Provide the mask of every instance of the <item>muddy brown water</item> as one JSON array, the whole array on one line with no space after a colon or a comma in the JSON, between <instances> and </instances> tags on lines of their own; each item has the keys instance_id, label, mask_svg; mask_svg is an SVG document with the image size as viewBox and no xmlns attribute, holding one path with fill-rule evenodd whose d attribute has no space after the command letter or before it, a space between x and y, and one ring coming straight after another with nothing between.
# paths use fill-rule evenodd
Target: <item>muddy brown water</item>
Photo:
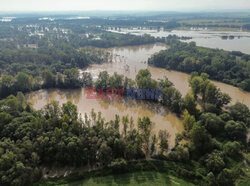
<instances>
[{"instance_id":1,"label":"muddy brown water","mask_svg":"<svg viewBox=\"0 0 250 186\"><path fill-rule=\"evenodd\" d=\"M85 113L90 114L93 108L96 112L101 112L106 121L108 121L115 118L115 114L122 116L128 115L133 117L135 125L136 127L137 119L138 117L149 116L154 124L154 132L158 132L159 130L166 129L170 134L169 143L170 141L170 146L173 146L176 133L181 132L183 128L181 121L176 115L164 107L156 103L148 102L144 101L124 99L120 100L105 100L87 99L85 89L69 90L49 89L51 90L40 90L27 94L28 101L32 104L35 109L41 109L48 103L54 100L59 101L60 104L70 101L77 105L79 114L80 112L83 117ZM112 56L112 63L106 63L98 65L93 65L81 71L91 72L95 80L98 76L99 72L106 70L111 75L115 72L134 79L139 70L147 68L149 69L154 79L162 78L166 76L169 80L173 82L176 88L180 91L183 96L187 94L190 90L188 83L188 79L189 75L184 73L157 68L148 66L147 61L151 55L167 48L167 46L163 44L155 44L151 45L147 45L128 47L120 47L108 49ZM233 98L232 103L239 101L249 106L250 106L250 93L245 92L235 87L222 83L214 82L222 91L227 93Z\"/></svg>"}]
</instances>

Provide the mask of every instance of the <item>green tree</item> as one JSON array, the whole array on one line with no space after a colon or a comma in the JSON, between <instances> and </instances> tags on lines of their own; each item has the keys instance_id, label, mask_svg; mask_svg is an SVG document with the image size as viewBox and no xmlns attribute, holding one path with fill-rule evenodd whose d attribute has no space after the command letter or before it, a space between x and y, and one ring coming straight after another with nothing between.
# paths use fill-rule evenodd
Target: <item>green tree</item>
<instances>
[{"instance_id":1,"label":"green tree","mask_svg":"<svg viewBox=\"0 0 250 186\"><path fill-rule=\"evenodd\" d=\"M52 88L56 86L56 77L50 70L46 70L42 72L42 77L44 82L43 86L44 84L44 87L48 88Z\"/></svg>"},{"instance_id":2,"label":"green tree","mask_svg":"<svg viewBox=\"0 0 250 186\"><path fill-rule=\"evenodd\" d=\"M174 87L170 87L168 88L164 88L163 91L163 101L162 99L163 105L167 106L170 110L174 112L179 113L181 112L182 101L181 97L182 97L180 92L176 89Z\"/></svg>"},{"instance_id":3,"label":"green tree","mask_svg":"<svg viewBox=\"0 0 250 186\"><path fill-rule=\"evenodd\" d=\"M27 104L26 98L25 97L23 93L22 92L18 92L16 97L18 101L20 106L20 110L22 110L26 108Z\"/></svg>"},{"instance_id":4,"label":"green tree","mask_svg":"<svg viewBox=\"0 0 250 186\"><path fill-rule=\"evenodd\" d=\"M239 140L243 142L245 142L247 133L247 129L246 125L242 122L238 122L231 120L227 122L225 126L225 130L228 136L229 137L233 140Z\"/></svg>"},{"instance_id":5,"label":"green tree","mask_svg":"<svg viewBox=\"0 0 250 186\"><path fill-rule=\"evenodd\" d=\"M194 116L190 115L188 111L186 110L184 110L183 117L183 121L184 129L188 131L190 131L195 123L196 122Z\"/></svg>"},{"instance_id":6,"label":"green tree","mask_svg":"<svg viewBox=\"0 0 250 186\"><path fill-rule=\"evenodd\" d=\"M110 84L111 88L116 89L122 89L123 87L123 79L124 79L123 75L118 75L116 71L113 76L110 77Z\"/></svg>"},{"instance_id":7,"label":"green tree","mask_svg":"<svg viewBox=\"0 0 250 186\"><path fill-rule=\"evenodd\" d=\"M93 79L91 74L87 72L83 72L82 77L83 88L84 87L91 87L93 84Z\"/></svg>"},{"instance_id":8,"label":"green tree","mask_svg":"<svg viewBox=\"0 0 250 186\"><path fill-rule=\"evenodd\" d=\"M106 90L110 88L111 88L110 85L110 79L109 75L107 71L104 71L99 73L97 81L95 83L95 87L98 89L102 89Z\"/></svg>"},{"instance_id":9,"label":"green tree","mask_svg":"<svg viewBox=\"0 0 250 186\"><path fill-rule=\"evenodd\" d=\"M213 172L215 173L219 173L225 166L225 164L223 154L222 152L215 150L210 154L209 154L206 160L205 159L205 164L208 170Z\"/></svg>"},{"instance_id":10,"label":"green tree","mask_svg":"<svg viewBox=\"0 0 250 186\"><path fill-rule=\"evenodd\" d=\"M151 79L151 74L148 69L144 69L146 70L140 70L137 75L136 78L136 83L138 88L141 89L155 89L157 85L157 82L155 80Z\"/></svg>"},{"instance_id":11,"label":"green tree","mask_svg":"<svg viewBox=\"0 0 250 186\"><path fill-rule=\"evenodd\" d=\"M234 171L227 168L224 168L218 175L217 179L219 184L219 185L224 186L234 185L235 181L237 177L234 172Z\"/></svg>"},{"instance_id":12,"label":"green tree","mask_svg":"<svg viewBox=\"0 0 250 186\"><path fill-rule=\"evenodd\" d=\"M179 162L184 162L184 163L189 161L190 159L190 153L188 148L181 145L179 145L173 149L169 154L168 156L171 160Z\"/></svg>"},{"instance_id":13,"label":"green tree","mask_svg":"<svg viewBox=\"0 0 250 186\"><path fill-rule=\"evenodd\" d=\"M30 76L25 73L21 72L20 72L16 75L15 80L16 78L15 86L15 90L18 91L26 92L32 90L32 77Z\"/></svg>"},{"instance_id":14,"label":"green tree","mask_svg":"<svg viewBox=\"0 0 250 186\"><path fill-rule=\"evenodd\" d=\"M200 120L203 126L205 126L205 128L211 133L209 134L218 135L223 135L224 133L224 129L225 123L220 117L215 114L211 113L205 113L201 115Z\"/></svg>"},{"instance_id":15,"label":"green tree","mask_svg":"<svg viewBox=\"0 0 250 186\"><path fill-rule=\"evenodd\" d=\"M44 114L46 118L54 118L58 120L60 119L61 113L61 109L59 105L59 102L55 101L52 101L52 102L46 105L45 106L43 110Z\"/></svg>"},{"instance_id":16,"label":"green tree","mask_svg":"<svg viewBox=\"0 0 250 186\"><path fill-rule=\"evenodd\" d=\"M161 149L161 154L163 154L163 153L168 151L169 146L168 142L169 134L166 130L160 130L158 134L159 143L160 151Z\"/></svg>"},{"instance_id":17,"label":"green tree","mask_svg":"<svg viewBox=\"0 0 250 186\"><path fill-rule=\"evenodd\" d=\"M231 107L231 115L235 121L241 121L245 122L248 126L249 128L250 122L250 112L249 108L245 105L241 103L237 102L236 104Z\"/></svg>"},{"instance_id":18,"label":"green tree","mask_svg":"<svg viewBox=\"0 0 250 186\"><path fill-rule=\"evenodd\" d=\"M142 118L138 118L138 125L137 123L138 127L139 133L142 139L143 143L143 149L147 159L149 158L150 150L150 138L152 129L152 125L153 125L150 119L148 118L150 117L144 117Z\"/></svg>"},{"instance_id":19,"label":"green tree","mask_svg":"<svg viewBox=\"0 0 250 186\"><path fill-rule=\"evenodd\" d=\"M64 72L64 74L65 78L64 83L66 87L67 88L71 87L75 87L76 88L81 87L81 83L79 75L79 73L78 69L74 68L70 69L66 69Z\"/></svg>"},{"instance_id":20,"label":"green tree","mask_svg":"<svg viewBox=\"0 0 250 186\"><path fill-rule=\"evenodd\" d=\"M211 142L211 138L204 126L202 126L198 123L195 123L190 132L190 137L191 141L193 144L196 150L195 155L196 157L202 154L206 153L210 151L212 147Z\"/></svg>"},{"instance_id":21,"label":"green tree","mask_svg":"<svg viewBox=\"0 0 250 186\"><path fill-rule=\"evenodd\" d=\"M187 109L188 112L192 115L196 117L197 117L199 112L197 108L197 104L194 96L193 95L189 93L190 94L187 94L184 98L184 108Z\"/></svg>"},{"instance_id":22,"label":"green tree","mask_svg":"<svg viewBox=\"0 0 250 186\"><path fill-rule=\"evenodd\" d=\"M226 143L223 147L224 152L229 156L233 158L235 158L239 157L240 153L243 148L243 147L239 142L235 141L232 142L230 141Z\"/></svg>"},{"instance_id":23,"label":"green tree","mask_svg":"<svg viewBox=\"0 0 250 186\"><path fill-rule=\"evenodd\" d=\"M68 101L65 105L64 103L62 107L63 115L68 115L70 118L71 122L76 121L78 117L77 106L72 103L73 102Z\"/></svg>"},{"instance_id":24,"label":"green tree","mask_svg":"<svg viewBox=\"0 0 250 186\"><path fill-rule=\"evenodd\" d=\"M129 115L125 116L122 117L123 129L124 136L128 135L127 134L128 125L129 121L128 116Z\"/></svg>"},{"instance_id":25,"label":"green tree","mask_svg":"<svg viewBox=\"0 0 250 186\"><path fill-rule=\"evenodd\" d=\"M6 96L10 94L14 91L14 87L15 81L14 77L9 75L7 76L3 75L0 80L0 96Z\"/></svg>"}]
</instances>

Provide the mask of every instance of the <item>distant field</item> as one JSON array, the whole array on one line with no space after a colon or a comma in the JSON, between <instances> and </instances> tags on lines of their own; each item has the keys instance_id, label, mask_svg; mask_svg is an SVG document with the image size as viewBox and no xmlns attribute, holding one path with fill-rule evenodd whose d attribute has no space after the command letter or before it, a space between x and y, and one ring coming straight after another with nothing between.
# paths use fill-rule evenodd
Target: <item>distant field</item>
<instances>
[{"instance_id":1,"label":"distant field","mask_svg":"<svg viewBox=\"0 0 250 186\"><path fill-rule=\"evenodd\" d=\"M182 20L178 21L181 25L185 27L185 26L204 27L214 27L216 31L217 29L215 28L220 28L223 30L225 30L227 27L227 31L229 28L229 31L234 31L243 27L247 24L250 24L249 19L244 20L240 19L192 19L190 20Z\"/></svg>"},{"instance_id":2,"label":"distant field","mask_svg":"<svg viewBox=\"0 0 250 186\"><path fill-rule=\"evenodd\" d=\"M161 185L174 186L178 185L183 186L193 186L193 184L187 182L181 179L171 176L164 174L166 173L152 172L138 172L136 173L130 173L118 175L114 175L102 177L92 178L75 182L68 184L62 185L65 186L74 186L89 185L93 186L98 185L127 185L141 185L148 186Z\"/></svg>"},{"instance_id":3,"label":"distant field","mask_svg":"<svg viewBox=\"0 0 250 186\"><path fill-rule=\"evenodd\" d=\"M210 25L213 24L211 25L215 24L228 25L241 25L243 24L235 20L231 19L232 20L228 19L213 19L215 20L211 19L197 19L195 20L191 20L179 21L179 23L194 24L201 24Z\"/></svg>"}]
</instances>

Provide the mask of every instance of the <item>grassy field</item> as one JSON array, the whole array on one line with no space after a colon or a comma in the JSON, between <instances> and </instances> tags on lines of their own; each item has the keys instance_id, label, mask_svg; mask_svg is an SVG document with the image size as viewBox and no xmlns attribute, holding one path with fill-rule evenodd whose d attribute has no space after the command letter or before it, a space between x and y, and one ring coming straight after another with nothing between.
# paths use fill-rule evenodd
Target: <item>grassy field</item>
<instances>
[{"instance_id":1,"label":"grassy field","mask_svg":"<svg viewBox=\"0 0 250 186\"><path fill-rule=\"evenodd\" d=\"M161 185L174 186L178 185L183 186L192 186L193 184L187 182L181 179L171 176L164 174L166 173L152 172L137 172L135 173L130 173L118 175L113 175L102 177L96 177L83 180L82 180L68 184L64 184L63 186L75 186L92 185L90 186L101 185L105 186L112 185L139 185L148 186ZM47 184L49 184L48 181Z\"/></svg>"},{"instance_id":2,"label":"grassy field","mask_svg":"<svg viewBox=\"0 0 250 186\"><path fill-rule=\"evenodd\" d=\"M237 186L249 186L250 184L250 166L246 167L248 168L245 168L244 173L245 171L245 176L240 178L237 182L236 185Z\"/></svg>"},{"instance_id":3,"label":"grassy field","mask_svg":"<svg viewBox=\"0 0 250 186\"><path fill-rule=\"evenodd\" d=\"M39 182L31 184L31 186L40 186L57 185L70 186L93 185L149 185L165 185L172 186L176 185L185 186L189 186L194 185L190 182L199 182L201 178L193 175L190 171L188 167L182 164L169 161L144 161L133 162L129 162L125 167L113 169L109 168L97 170L89 172L78 170L77 172L70 175L66 177L55 178L51 178L47 180L40 180ZM177 175L176 171L186 175L191 175L192 177L187 176L182 178L177 178L178 173Z\"/></svg>"}]
</instances>

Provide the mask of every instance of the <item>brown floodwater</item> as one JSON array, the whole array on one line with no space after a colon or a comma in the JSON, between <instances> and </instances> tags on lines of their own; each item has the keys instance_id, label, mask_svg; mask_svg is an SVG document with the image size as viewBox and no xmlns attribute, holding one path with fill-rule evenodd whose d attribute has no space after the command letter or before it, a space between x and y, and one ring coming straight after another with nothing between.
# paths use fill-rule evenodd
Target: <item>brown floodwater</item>
<instances>
[{"instance_id":1,"label":"brown floodwater","mask_svg":"<svg viewBox=\"0 0 250 186\"><path fill-rule=\"evenodd\" d=\"M163 69L152 67L148 67L151 73L153 78L158 79L163 78L164 76L168 78L169 80L173 82L175 86L181 93L184 97L189 91L190 93L191 89L188 82L189 75L181 72L174 71L170 71ZM212 81L216 86L220 88L222 92L229 94L232 99L231 103L229 105L235 104L236 102L240 102L246 104L250 109L250 93L242 90L236 87L223 83L216 81Z\"/></svg>"},{"instance_id":2,"label":"brown floodwater","mask_svg":"<svg viewBox=\"0 0 250 186\"><path fill-rule=\"evenodd\" d=\"M153 45L146 45L131 47L120 47L108 49L113 56L113 63L105 63L100 65L98 64L92 65L83 71L90 72L93 76L95 80L98 76L99 72L106 70L111 76L115 72L122 74L130 78L135 79L136 75L140 69L148 68L151 73L153 78L157 80L166 77L173 82L175 86L181 93L184 96L191 91L188 82L189 75L181 72L173 71L169 71L161 68L157 68L149 66L146 61L151 55L160 51L169 48L163 44L155 44ZM229 94L232 99L231 105L237 102L245 103L250 108L250 93L243 91L236 87L223 83L215 81L211 81L224 92Z\"/></svg>"},{"instance_id":3,"label":"brown floodwater","mask_svg":"<svg viewBox=\"0 0 250 186\"><path fill-rule=\"evenodd\" d=\"M249 45L250 41L250 32L246 32L239 29L239 30L234 31L216 30L205 28L192 28L184 30L173 30L169 31L161 29L157 30L144 28L122 28L119 30L111 29L111 27L108 31L126 34L141 35L148 34L154 37L166 37L170 35L176 35L180 37L184 36L185 37L190 37L193 39L183 40L185 42L196 42L197 46L201 46L211 48L217 48L229 51L240 51L244 53L250 54L250 49Z\"/></svg>"},{"instance_id":4,"label":"brown floodwater","mask_svg":"<svg viewBox=\"0 0 250 186\"><path fill-rule=\"evenodd\" d=\"M68 90L50 89L48 90L41 90L33 92L27 95L28 102L32 104L35 109L40 109L44 107L48 103L54 100L58 101L61 104L71 101L73 103L78 106L78 112L80 112L83 118L85 113L90 114L92 109L96 112L101 112L103 118L107 121L115 119L116 114L120 116L120 117L128 115L133 118L135 127L137 122L138 117L149 116L154 125L153 130L155 134L160 130L166 129L170 135L169 143L170 141L170 146L174 145L175 134L182 131L183 129L182 123L176 115L169 111L164 107L156 103L127 99L118 100L90 99L86 98L86 89Z\"/></svg>"},{"instance_id":5,"label":"brown floodwater","mask_svg":"<svg viewBox=\"0 0 250 186\"><path fill-rule=\"evenodd\" d=\"M173 146L176 133L181 132L183 128L181 121L176 115L160 105L155 103L143 101L122 99L123 100L105 100L87 99L85 89L69 90L49 89L51 90L42 90L33 92L27 95L28 102L32 104L35 109L41 109L48 103L54 100L59 101L60 104L70 101L77 105L79 114L80 112L83 117L85 113L90 114L93 108L96 112L101 112L106 121L114 119L116 114L122 116L128 115L133 117L136 126L138 116L139 117L148 116L154 124L154 132L158 132L159 130L166 129L170 134L170 146ZM139 70L147 68L149 69L154 79L158 79L166 77L173 82L176 88L180 91L183 96L187 94L190 90L188 83L188 79L189 75L184 73L173 71L168 71L164 69L147 66L147 60L151 55L167 48L167 46L163 44L154 44L152 45L147 45L128 47L120 47L108 49L108 50L112 55L112 62L98 65L92 65L86 69L82 70L91 73L95 80L98 76L99 72L106 70L111 75L115 72L134 79ZM214 82L222 91L227 93L233 98L232 103L239 101L250 107L250 93L245 92L235 87L222 83Z\"/></svg>"}]
</instances>

